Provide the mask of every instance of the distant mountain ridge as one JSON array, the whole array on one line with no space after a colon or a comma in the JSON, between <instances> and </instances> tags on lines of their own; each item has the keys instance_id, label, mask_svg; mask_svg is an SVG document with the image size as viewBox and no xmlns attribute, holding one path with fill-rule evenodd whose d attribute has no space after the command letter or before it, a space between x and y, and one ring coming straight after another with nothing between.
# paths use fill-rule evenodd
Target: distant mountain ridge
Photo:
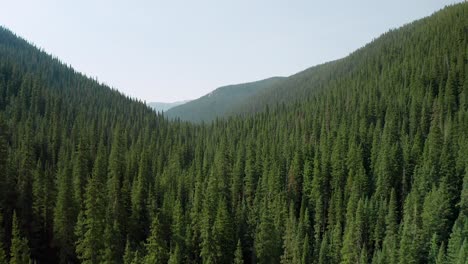
<instances>
[{"instance_id":1,"label":"distant mountain ridge","mask_svg":"<svg viewBox=\"0 0 468 264\"><path fill-rule=\"evenodd\" d=\"M401 52L409 52L409 43L414 29L432 21L432 17L426 17L399 28L393 29L383 34L369 43L351 53L346 57L314 66L289 76L280 78L281 81L269 82L260 89L254 89L238 98L234 96L237 92L243 93L241 88L245 85L260 83L271 79L251 83L221 87L206 95L183 106L176 107L167 112L168 118L178 118L182 120L196 122L204 121L208 122L218 118L223 118L234 115L251 115L263 111L268 107L272 109L279 105L307 101L325 90L348 82L361 72L373 67L383 70L377 59L383 55L393 54L387 58L388 62L401 63L401 57L395 55ZM224 96L225 92L223 89L229 87L233 88L228 96ZM394 38L399 38L399 43L394 43ZM427 48L426 52L431 51Z\"/></svg>"},{"instance_id":2,"label":"distant mountain ridge","mask_svg":"<svg viewBox=\"0 0 468 264\"><path fill-rule=\"evenodd\" d=\"M229 115L235 113L236 108L255 95L272 87L281 83L286 77L272 77L264 80L240 84L224 86L216 89L208 94L185 104L174 107L167 111L166 116L172 119L178 118L184 121L200 122L203 121L208 122L220 117Z\"/></svg>"},{"instance_id":3,"label":"distant mountain ridge","mask_svg":"<svg viewBox=\"0 0 468 264\"><path fill-rule=\"evenodd\" d=\"M148 103L148 107L149 106L153 109L158 112L165 112L174 107L190 102L190 100L185 100L183 101L179 101L170 103L162 102L152 102Z\"/></svg>"}]
</instances>

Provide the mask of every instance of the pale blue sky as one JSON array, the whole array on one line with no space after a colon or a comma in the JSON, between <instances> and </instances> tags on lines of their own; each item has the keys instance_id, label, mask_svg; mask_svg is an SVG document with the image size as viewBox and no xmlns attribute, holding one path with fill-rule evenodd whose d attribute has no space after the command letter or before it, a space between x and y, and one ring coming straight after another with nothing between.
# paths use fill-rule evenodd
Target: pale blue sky
<instances>
[{"instance_id":1,"label":"pale blue sky","mask_svg":"<svg viewBox=\"0 0 468 264\"><path fill-rule=\"evenodd\" d=\"M388 30L428 15L448 4L461 1L449 0L394 0L390 1L362 0L301 1L295 0L212 0L181 1L175 0L156 1L130 0L125 1L113 0L28 0L3 1L0 11L0 23L78 70L131 96L148 101L172 101L197 98L222 85L253 81L273 76L288 76L308 67L345 56Z\"/></svg>"}]
</instances>

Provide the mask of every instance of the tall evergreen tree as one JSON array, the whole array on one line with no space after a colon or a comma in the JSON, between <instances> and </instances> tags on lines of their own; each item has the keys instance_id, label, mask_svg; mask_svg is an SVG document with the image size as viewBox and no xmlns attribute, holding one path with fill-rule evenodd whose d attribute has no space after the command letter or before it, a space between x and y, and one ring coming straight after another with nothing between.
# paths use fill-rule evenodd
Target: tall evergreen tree
<instances>
[{"instance_id":1,"label":"tall evergreen tree","mask_svg":"<svg viewBox=\"0 0 468 264\"><path fill-rule=\"evenodd\" d=\"M161 224L157 216L152 221L151 229L151 233L146 242L145 247L147 254L144 259L144 263L150 264L155 263L167 263L168 259L168 251L167 247L166 242L162 236Z\"/></svg>"},{"instance_id":2,"label":"tall evergreen tree","mask_svg":"<svg viewBox=\"0 0 468 264\"><path fill-rule=\"evenodd\" d=\"M74 260L74 245L75 241L74 234L74 228L76 220L76 205L73 199L73 195L71 171L72 171L66 157L62 158L62 164L60 169L57 174L57 191L58 189L57 200L54 212L54 237L55 245L59 250L60 263L67 263Z\"/></svg>"},{"instance_id":3,"label":"tall evergreen tree","mask_svg":"<svg viewBox=\"0 0 468 264\"><path fill-rule=\"evenodd\" d=\"M99 263L102 261L102 257L104 250L104 245L102 237L105 230L105 223L106 197L104 192L107 173L107 162L105 148L102 142L99 147L94 166L92 176L87 185L84 197L85 208L83 214L83 228L82 232L76 232L78 236L76 250L78 257L82 263Z\"/></svg>"},{"instance_id":4,"label":"tall evergreen tree","mask_svg":"<svg viewBox=\"0 0 468 264\"><path fill-rule=\"evenodd\" d=\"M231 263L233 258L232 254L234 251L236 246L234 240L235 235L233 226L232 222L232 218L227 208L226 201L220 199L218 206L215 221L214 219L213 229L212 233L215 245L217 263Z\"/></svg>"},{"instance_id":5,"label":"tall evergreen tree","mask_svg":"<svg viewBox=\"0 0 468 264\"><path fill-rule=\"evenodd\" d=\"M234 264L242 264L244 263L243 256L241 241L239 240L238 240L235 253L234 254Z\"/></svg>"},{"instance_id":6,"label":"tall evergreen tree","mask_svg":"<svg viewBox=\"0 0 468 264\"><path fill-rule=\"evenodd\" d=\"M4 240L5 237L4 236L3 225L4 227L3 218L3 217L1 213L0 214L0 263L3 264L7 264L7 257L5 249Z\"/></svg>"},{"instance_id":7,"label":"tall evergreen tree","mask_svg":"<svg viewBox=\"0 0 468 264\"><path fill-rule=\"evenodd\" d=\"M12 236L10 252L10 264L28 264L32 263L30 256L30 251L28 241L21 233L19 223L16 212L13 214L12 231Z\"/></svg>"},{"instance_id":8,"label":"tall evergreen tree","mask_svg":"<svg viewBox=\"0 0 468 264\"><path fill-rule=\"evenodd\" d=\"M122 189L124 178L124 159L123 155L124 149L121 129L117 126L114 130L111 151L109 156L108 169L107 194L107 201L108 199L106 214L106 229L104 238L106 251L105 256L105 261L110 263L119 262L124 253L125 241L124 235L127 219L127 213L124 206L125 198Z\"/></svg>"}]
</instances>

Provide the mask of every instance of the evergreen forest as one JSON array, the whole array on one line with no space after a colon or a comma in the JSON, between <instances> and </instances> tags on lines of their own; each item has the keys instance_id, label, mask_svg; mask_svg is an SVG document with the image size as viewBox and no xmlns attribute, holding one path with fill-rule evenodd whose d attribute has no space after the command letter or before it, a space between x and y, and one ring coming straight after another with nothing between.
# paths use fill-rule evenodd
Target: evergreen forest
<instances>
[{"instance_id":1,"label":"evergreen forest","mask_svg":"<svg viewBox=\"0 0 468 264\"><path fill-rule=\"evenodd\" d=\"M164 113L155 112L143 102L129 97L82 74L4 28L0 28L0 264L59 263L101 263L140 264L169 263L252 264L297 263L330 264L399 263L468 264L468 3L461 3L447 7L430 16L387 32L343 59L316 66L282 80L233 105L229 115L219 115L210 122L194 123L166 117Z\"/></svg>"}]
</instances>

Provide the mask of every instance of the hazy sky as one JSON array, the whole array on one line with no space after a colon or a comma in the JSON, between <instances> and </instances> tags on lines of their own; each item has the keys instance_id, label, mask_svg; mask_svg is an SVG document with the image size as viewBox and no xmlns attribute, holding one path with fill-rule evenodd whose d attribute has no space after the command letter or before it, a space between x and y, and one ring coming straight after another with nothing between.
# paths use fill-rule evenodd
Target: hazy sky
<instances>
[{"instance_id":1,"label":"hazy sky","mask_svg":"<svg viewBox=\"0 0 468 264\"><path fill-rule=\"evenodd\" d=\"M448 4L461 1L447 0L394 0L390 1L362 0L355 1L345 0L318 1L278 0L188 0L184 1L172 0L157 1L129 0L82 0L78 1L66 0L11 0L3 1L0 10L0 23L24 38L82 72L99 80L133 97L148 101L172 101L197 98L220 86L257 80L273 76L287 76L314 65L345 56L388 30L428 15Z\"/></svg>"}]
</instances>

